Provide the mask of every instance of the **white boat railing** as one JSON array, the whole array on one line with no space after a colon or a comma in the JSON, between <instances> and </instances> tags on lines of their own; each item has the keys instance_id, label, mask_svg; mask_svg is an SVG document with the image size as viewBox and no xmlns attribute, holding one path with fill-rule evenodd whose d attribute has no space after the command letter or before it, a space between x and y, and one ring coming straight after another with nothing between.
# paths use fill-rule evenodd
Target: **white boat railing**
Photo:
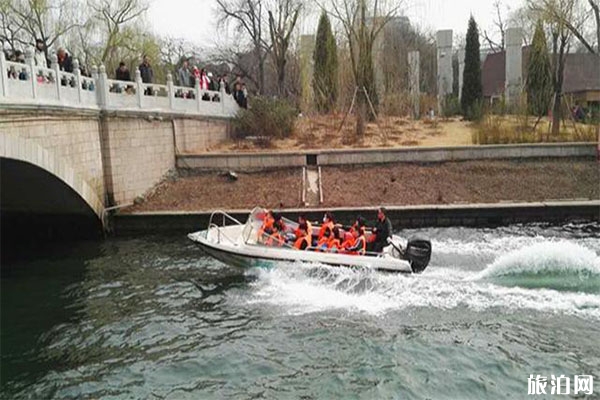
<instances>
[{"instance_id":1,"label":"white boat railing","mask_svg":"<svg viewBox=\"0 0 600 400\"><path fill-rule=\"evenodd\" d=\"M221 244L221 235L233 244L237 245L236 241L223 232L221 228L227 227L227 221L231 221L236 225L242 225L244 224L224 211L222 210L216 210L211 214L208 225L207 233L207 237L211 229L217 229L217 242ZM213 222L213 218L218 215L222 216L222 225L220 226Z\"/></svg>"}]
</instances>

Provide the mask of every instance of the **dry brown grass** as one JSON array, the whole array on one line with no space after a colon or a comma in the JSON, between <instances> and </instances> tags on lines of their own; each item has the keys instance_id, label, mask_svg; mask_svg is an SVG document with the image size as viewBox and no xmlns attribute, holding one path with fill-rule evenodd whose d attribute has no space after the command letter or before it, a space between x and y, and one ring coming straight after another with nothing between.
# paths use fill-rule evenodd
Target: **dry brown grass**
<instances>
[{"instance_id":1,"label":"dry brown grass","mask_svg":"<svg viewBox=\"0 0 600 400\"><path fill-rule=\"evenodd\" d=\"M542 118L534 128L537 118L529 116L509 116L487 115L476 126L472 133L472 140L473 144L499 144L522 143L561 142L594 142L598 140L599 133L599 129L598 125L575 123L570 120L566 120L561 123L560 130L558 135L551 135L550 119L546 118Z\"/></svg>"},{"instance_id":2,"label":"dry brown grass","mask_svg":"<svg viewBox=\"0 0 600 400\"><path fill-rule=\"evenodd\" d=\"M298 119L294 132L289 138L271 140L269 149L274 150L302 150L333 148L366 148L420 146L443 146L466 145L471 144L471 139L473 128L471 123L462 121L458 118L443 119L431 121L429 119L415 120L406 117L386 116L381 117L375 122L371 122L367 124L364 137L358 141L355 135L355 117L351 114L342 125L344 114L340 113L333 113L328 115L321 115L303 116ZM245 141L226 141L212 147L207 151L260 151L264 149L256 143Z\"/></svg>"}]
</instances>

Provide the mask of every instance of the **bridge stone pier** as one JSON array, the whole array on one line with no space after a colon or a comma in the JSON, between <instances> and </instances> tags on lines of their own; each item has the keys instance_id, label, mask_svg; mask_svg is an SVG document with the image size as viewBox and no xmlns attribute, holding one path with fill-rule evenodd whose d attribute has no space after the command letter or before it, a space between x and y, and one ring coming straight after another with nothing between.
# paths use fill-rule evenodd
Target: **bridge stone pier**
<instances>
[{"instance_id":1,"label":"bridge stone pier","mask_svg":"<svg viewBox=\"0 0 600 400\"><path fill-rule=\"evenodd\" d=\"M144 194L174 169L177 154L199 152L230 136L230 119L239 110L233 98L225 93L224 87L219 91L203 91L198 88L175 87L169 74L166 85L142 83L138 71L135 82L114 81L107 78L104 68L93 69L92 77L82 77L77 67L74 74L59 71L55 58L50 69L34 66L32 52L28 50L25 64L8 62L0 52L0 174L1 192L0 205L3 225L20 215L29 219L86 215L101 225L106 210L132 203L136 197Z\"/></svg>"}]
</instances>

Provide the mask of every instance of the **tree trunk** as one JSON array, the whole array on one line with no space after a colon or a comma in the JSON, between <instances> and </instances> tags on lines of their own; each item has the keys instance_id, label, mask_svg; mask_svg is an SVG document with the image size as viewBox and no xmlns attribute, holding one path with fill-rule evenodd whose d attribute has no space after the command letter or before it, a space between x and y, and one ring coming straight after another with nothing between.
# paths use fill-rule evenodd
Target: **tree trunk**
<instances>
[{"instance_id":1,"label":"tree trunk","mask_svg":"<svg viewBox=\"0 0 600 400\"><path fill-rule=\"evenodd\" d=\"M283 63L278 69L278 94L280 98L284 98L285 96L285 63Z\"/></svg>"},{"instance_id":2,"label":"tree trunk","mask_svg":"<svg viewBox=\"0 0 600 400\"><path fill-rule=\"evenodd\" d=\"M357 94L357 114L356 133L356 137L359 141L364 138L365 126L366 115L367 107L365 93L360 89Z\"/></svg>"},{"instance_id":3,"label":"tree trunk","mask_svg":"<svg viewBox=\"0 0 600 400\"><path fill-rule=\"evenodd\" d=\"M263 55L263 53L258 46L260 46L261 45L256 45L255 50L256 56L258 64L258 93L263 95L264 91L264 72L265 58Z\"/></svg>"},{"instance_id":4,"label":"tree trunk","mask_svg":"<svg viewBox=\"0 0 600 400\"><path fill-rule=\"evenodd\" d=\"M552 111L552 127L551 132L553 136L557 136L559 134L561 114L561 96L560 92L555 91L554 96L554 103Z\"/></svg>"},{"instance_id":5,"label":"tree trunk","mask_svg":"<svg viewBox=\"0 0 600 400\"><path fill-rule=\"evenodd\" d=\"M554 91L554 100L552 120L552 135L559 135L562 106L562 89L564 77L565 52L565 48L567 44L567 36L561 36L559 40L560 40L559 50L556 59L557 64L556 69Z\"/></svg>"},{"instance_id":6,"label":"tree trunk","mask_svg":"<svg viewBox=\"0 0 600 400\"><path fill-rule=\"evenodd\" d=\"M599 5L594 2L594 0L588 0L590 5L591 5L595 19L596 24L597 46L597 54L600 55L600 9Z\"/></svg>"}]
</instances>

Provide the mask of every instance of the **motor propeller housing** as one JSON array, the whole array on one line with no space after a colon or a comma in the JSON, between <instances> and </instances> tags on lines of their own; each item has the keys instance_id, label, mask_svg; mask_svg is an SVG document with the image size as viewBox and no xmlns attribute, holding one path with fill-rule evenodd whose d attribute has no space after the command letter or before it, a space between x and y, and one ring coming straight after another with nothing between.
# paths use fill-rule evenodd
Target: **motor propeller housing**
<instances>
[{"instance_id":1,"label":"motor propeller housing","mask_svg":"<svg viewBox=\"0 0 600 400\"><path fill-rule=\"evenodd\" d=\"M431 257L432 246L430 240L418 237L411 237L408 241L404 251L403 258L410 262L411 268L414 273L420 273L424 271L428 265Z\"/></svg>"}]
</instances>

